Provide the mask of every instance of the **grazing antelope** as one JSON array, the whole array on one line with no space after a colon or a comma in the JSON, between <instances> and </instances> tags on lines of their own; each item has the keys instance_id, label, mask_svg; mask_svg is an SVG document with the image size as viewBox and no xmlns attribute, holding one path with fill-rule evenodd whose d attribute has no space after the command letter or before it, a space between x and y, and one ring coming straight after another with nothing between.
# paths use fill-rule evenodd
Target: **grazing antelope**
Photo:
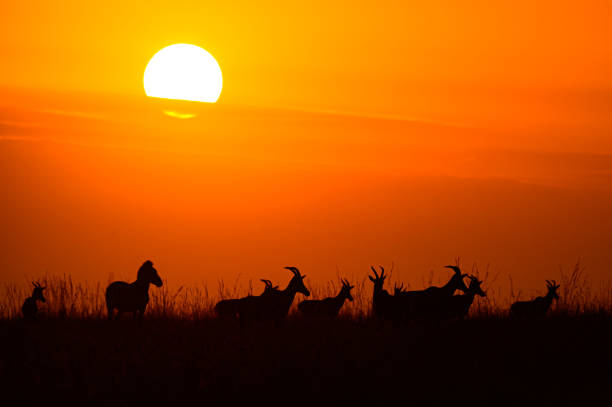
<instances>
[{"instance_id":1,"label":"grazing antelope","mask_svg":"<svg viewBox=\"0 0 612 407\"><path fill-rule=\"evenodd\" d=\"M35 319L38 311L37 301L46 302L46 300L43 294L43 290L47 288L42 286L37 282L32 282L34 287L33 292L31 297L26 298L22 306L22 313L25 319Z\"/></svg>"},{"instance_id":2,"label":"grazing antelope","mask_svg":"<svg viewBox=\"0 0 612 407\"><path fill-rule=\"evenodd\" d=\"M486 297L486 293L481 288L482 281L478 280L475 276L468 275L470 282L467 291L462 295L454 295L444 300L440 307L440 311L437 316L441 319L463 318L467 315L472 304L475 296L478 295L482 297Z\"/></svg>"},{"instance_id":3,"label":"grazing antelope","mask_svg":"<svg viewBox=\"0 0 612 407\"><path fill-rule=\"evenodd\" d=\"M256 319L259 320L270 320L279 322L285 319L297 293L301 293L307 297L311 294L304 284L303 280L307 275L301 275L299 270L295 267L284 267L294 274L288 285L284 290L274 290L264 296L259 296L247 297L243 303L239 306L239 317L241 321Z\"/></svg>"},{"instance_id":4,"label":"grazing antelope","mask_svg":"<svg viewBox=\"0 0 612 407\"><path fill-rule=\"evenodd\" d=\"M248 298L254 296L248 296L243 298L233 299L228 299L219 301L215 306L215 311L219 317L224 318L235 318L238 316L240 307L244 304L249 301ZM278 291L278 286L274 286L270 280L260 279L265 285L264 290L260 296L266 295L274 291Z\"/></svg>"},{"instance_id":5,"label":"grazing antelope","mask_svg":"<svg viewBox=\"0 0 612 407\"><path fill-rule=\"evenodd\" d=\"M448 265L444 267L452 269L454 273L450 280L442 287L432 286L423 290L409 291L403 290L403 286L396 290L394 298L397 298L397 311L403 319L417 319L434 315L439 311L442 303L448 298L452 296L457 289L467 293L468 289L463 280L466 274L462 274L460 268L457 266Z\"/></svg>"},{"instance_id":6,"label":"grazing antelope","mask_svg":"<svg viewBox=\"0 0 612 407\"><path fill-rule=\"evenodd\" d=\"M541 317L545 316L555 298L558 301L559 297L556 290L561 286L557 285L555 280L550 281L546 280L548 291L545 297L539 296L532 300L528 301L518 301L512 304L510 310L510 315L518 317Z\"/></svg>"},{"instance_id":7,"label":"grazing antelope","mask_svg":"<svg viewBox=\"0 0 612 407\"><path fill-rule=\"evenodd\" d=\"M106 289L105 296L109 320L113 318L113 310L118 310L117 317L118 319L123 312L132 312L135 317L142 317L149 301L149 285L152 284L158 287L162 287L163 283L151 261L147 259L139 269L137 275L137 279L134 283L129 283L122 281L116 281L110 284Z\"/></svg>"},{"instance_id":8,"label":"grazing antelope","mask_svg":"<svg viewBox=\"0 0 612 407\"><path fill-rule=\"evenodd\" d=\"M304 300L298 304L298 309L302 315L308 317L336 318L344 303L347 299L353 302L353 298L350 291L354 288L348 281L342 279L342 288L336 297L330 297L320 300Z\"/></svg>"},{"instance_id":9,"label":"grazing antelope","mask_svg":"<svg viewBox=\"0 0 612 407\"><path fill-rule=\"evenodd\" d=\"M368 277L374 284L372 304L372 313L375 318L389 318L393 316L395 308L393 303L395 298L389 294L383 287L386 276L383 266L379 266L381 270L380 276L372 265L371 268L375 277L369 276Z\"/></svg>"}]
</instances>

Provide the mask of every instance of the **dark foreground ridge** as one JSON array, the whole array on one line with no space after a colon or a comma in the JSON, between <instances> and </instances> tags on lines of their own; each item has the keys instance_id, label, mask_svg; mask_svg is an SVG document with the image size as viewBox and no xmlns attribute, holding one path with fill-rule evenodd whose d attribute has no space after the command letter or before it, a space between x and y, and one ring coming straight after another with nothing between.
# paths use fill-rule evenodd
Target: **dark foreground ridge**
<instances>
[{"instance_id":1,"label":"dark foreground ridge","mask_svg":"<svg viewBox=\"0 0 612 407\"><path fill-rule=\"evenodd\" d=\"M0 362L1 399L9 405L81 405L85 406L220 405L394 405L422 406L427 405L594 405L607 399L612 381L612 317L605 315L584 315L577 317L552 317L537 319L473 319L424 324L395 324L368 319L311 320L290 318L284 326L257 324L241 329L238 323L221 319L192 320L156 319L107 321L103 320L44 320L34 323L21 320L0 321L2 358Z\"/></svg>"}]
</instances>

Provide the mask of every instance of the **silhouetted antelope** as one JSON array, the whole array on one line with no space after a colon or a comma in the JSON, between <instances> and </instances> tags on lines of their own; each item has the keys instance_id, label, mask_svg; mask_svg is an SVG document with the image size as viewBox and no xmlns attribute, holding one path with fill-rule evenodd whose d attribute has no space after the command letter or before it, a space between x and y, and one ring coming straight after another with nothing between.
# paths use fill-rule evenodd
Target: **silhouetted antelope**
<instances>
[{"instance_id":1,"label":"silhouetted antelope","mask_svg":"<svg viewBox=\"0 0 612 407\"><path fill-rule=\"evenodd\" d=\"M437 316L441 319L463 318L467 315L472 304L475 296L478 295L482 297L486 297L486 293L481 288L482 281L478 280L475 276L468 275L470 282L467 291L462 295L454 295L442 301Z\"/></svg>"},{"instance_id":2,"label":"silhouetted antelope","mask_svg":"<svg viewBox=\"0 0 612 407\"><path fill-rule=\"evenodd\" d=\"M284 320L287 315L295 296L298 292L308 297L311 294L304 284L303 280L307 275L301 275L299 270L295 267L284 267L294 274L288 285L284 290L272 290L269 294L256 297L249 297L246 301L242 302L239 308L239 316L242 323L246 320L270 320L278 322Z\"/></svg>"},{"instance_id":3,"label":"silhouetted antelope","mask_svg":"<svg viewBox=\"0 0 612 407\"><path fill-rule=\"evenodd\" d=\"M121 281L116 281L110 284L106 289L105 296L108 314L108 319L112 319L114 309L118 310L117 317L118 319L123 312L132 312L135 317L142 317L149 301L149 285L152 284L158 287L162 287L163 283L151 261L147 259L139 269L137 275L137 279L134 283L129 283Z\"/></svg>"},{"instance_id":4,"label":"silhouetted antelope","mask_svg":"<svg viewBox=\"0 0 612 407\"><path fill-rule=\"evenodd\" d=\"M463 280L466 274L462 274L460 268L457 266L448 265L444 267L452 269L454 273L450 280L442 287L434 286L429 287L423 290L407 291L401 287L395 293L397 311L401 319L413 319L426 318L435 315L436 311L442 302L453 295L456 290L467 292L468 289Z\"/></svg>"},{"instance_id":5,"label":"silhouetted antelope","mask_svg":"<svg viewBox=\"0 0 612 407\"><path fill-rule=\"evenodd\" d=\"M37 301L46 302L46 300L43 294L43 290L47 287L43 287L37 282L32 282L34 287L33 292L31 297L26 298L22 306L22 313L25 319L34 319L38 311Z\"/></svg>"},{"instance_id":6,"label":"silhouetted antelope","mask_svg":"<svg viewBox=\"0 0 612 407\"><path fill-rule=\"evenodd\" d=\"M386 276L383 266L379 266L381 270L380 276L372 265L371 268L375 277L369 276L368 277L374 284L372 304L372 313L375 318L392 318L395 310L394 303L394 297L389 294L383 287Z\"/></svg>"},{"instance_id":7,"label":"silhouetted antelope","mask_svg":"<svg viewBox=\"0 0 612 407\"><path fill-rule=\"evenodd\" d=\"M233 299L227 299L219 301L215 306L215 311L218 316L224 318L236 318L239 313L240 307L246 304L249 300L249 298L253 298L256 296L248 296L243 298ZM278 286L273 286L271 280L261 279L265 286L264 290L260 296L264 296L269 294L274 291L278 291Z\"/></svg>"},{"instance_id":8,"label":"silhouetted antelope","mask_svg":"<svg viewBox=\"0 0 612 407\"><path fill-rule=\"evenodd\" d=\"M353 301L353 298L350 291L354 288L348 281L341 279L342 287L337 296L318 300L304 300L298 304L298 309L304 316L313 317L336 318L346 299Z\"/></svg>"},{"instance_id":9,"label":"silhouetted antelope","mask_svg":"<svg viewBox=\"0 0 612 407\"><path fill-rule=\"evenodd\" d=\"M541 296L529 301L518 301L512 304L510 309L510 313L512 316L523 317L532 317L545 316L555 298L558 301L559 297L556 291L561 286L556 284L555 280L550 281L546 280L548 291L546 296Z\"/></svg>"}]
</instances>

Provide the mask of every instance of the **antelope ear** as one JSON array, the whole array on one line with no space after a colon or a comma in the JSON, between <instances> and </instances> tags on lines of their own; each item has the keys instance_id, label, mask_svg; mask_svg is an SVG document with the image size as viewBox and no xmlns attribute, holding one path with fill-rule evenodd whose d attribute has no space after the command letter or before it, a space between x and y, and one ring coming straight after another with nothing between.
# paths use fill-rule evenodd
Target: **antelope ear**
<instances>
[{"instance_id":1,"label":"antelope ear","mask_svg":"<svg viewBox=\"0 0 612 407\"><path fill-rule=\"evenodd\" d=\"M372 276L368 276L369 279L373 282L375 282L375 279L372 278Z\"/></svg>"}]
</instances>

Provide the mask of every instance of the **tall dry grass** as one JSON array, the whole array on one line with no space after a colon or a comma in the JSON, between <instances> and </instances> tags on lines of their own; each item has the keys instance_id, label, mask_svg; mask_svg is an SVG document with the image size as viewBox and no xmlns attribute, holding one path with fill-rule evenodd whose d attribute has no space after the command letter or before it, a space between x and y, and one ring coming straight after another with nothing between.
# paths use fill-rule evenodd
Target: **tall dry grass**
<instances>
[{"instance_id":1,"label":"tall dry grass","mask_svg":"<svg viewBox=\"0 0 612 407\"><path fill-rule=\"evenodd\" d=\"M212 291L205 283L195 286L177 286L167 281L162 288L152 287L150 291L151 300L146 314L153 318L202 319L213 317L213 307L220 299L240 297L253 294L258 296L264 288L259 282L236 280L230 286L220 280ZM42 317L68 319L95 319L106 318L104 291L108 283L92 282L75 282L70 275L52 275L46 274L36 280L47 287L45 294L48 302L40 304L40 313ZM560 300L553 304L551 313L571 316L588 313L612 312L612 282L593 282L579 260L571 269L559 269ZM475 275L483 281L483 287L488 295L484 298L476 297L470 312L471 316L481 318L505 316L513 301L534 298L517 289L511 277L502 278L499 274L492 273L488 265L482 270L474 263L470 269L462 268L465 272ZM0 319L13 319L21 317L21 307L25 298L31 296L32 288L30 282L4 283L0 289ZM352 292L355 301L346 301L341 313L342 317L355 319L367 317L371 309L372 285L365 275L361 280L350 279L355 287ZM320 284L311 282L307 284L311 292L311 298L317 299L336 295L341 289L340 278ZM439 284L432 272L422 277L423 287ZM392 294L394 285L401 282L394 280L392 269L385 288ZM544 282L536 295L545 295L546 290ZM294 311L298 301L294 301Z\"/></svg>"}]
</instances>

